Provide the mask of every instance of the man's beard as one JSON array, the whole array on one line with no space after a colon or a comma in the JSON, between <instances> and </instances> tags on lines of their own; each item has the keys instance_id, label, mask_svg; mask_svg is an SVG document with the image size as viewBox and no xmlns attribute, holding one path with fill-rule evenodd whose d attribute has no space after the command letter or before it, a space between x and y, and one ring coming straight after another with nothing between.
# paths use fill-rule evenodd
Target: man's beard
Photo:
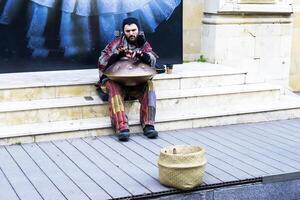
<instances>
[{"instance_id":1,"label":"man's beard","mask_svg":"<svg viewBox=\"0 0 300 200\"><path fill-rule=\"evenodd\" d=\"M131 44L135 44L137 40L137 36L131 36L127 37L126 35L126 38L127 42Z\"/></svg>"}]
</instances>

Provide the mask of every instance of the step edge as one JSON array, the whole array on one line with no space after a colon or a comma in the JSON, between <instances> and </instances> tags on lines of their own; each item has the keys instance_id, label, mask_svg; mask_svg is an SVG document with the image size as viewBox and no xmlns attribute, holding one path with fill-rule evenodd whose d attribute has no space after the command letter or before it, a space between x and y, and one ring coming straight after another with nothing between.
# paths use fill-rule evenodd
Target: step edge
<instances>
[{"instance_id":1,"label":"step edge","mask_svg":"<svg viewBox=\"0 0 300 200\"><path fill-rule=\"evenodd\" d=\"M51 109L58 108L84 106L90 106L105 105L108 103L103 101L97 96L90 96L95 99L92 101L84 100L84 96L80 97L63 97L52 99L41 99L24 101L8 102L0 102L0 113L9 112L27 111L41 109ZM257 88L243 88L243 84L241 86L233 89L228 86L217 87L220 90L209 92L211 91L206 91L193 94L184 93L184 95L180 95L180 90L167 90L174 94L164 96L163 94L157 94L157 100L179 99L186 98L216 96L234 94L242 94L260 92L267 92L269 91L280 92L280 88L276 86ZM30 106L23 108L19 108L15 105L23 105L22 104ZM185 91L195 91L200 89L185 89ZM70 103L65 103L63 104L59 101L65 102L70 100ZM53 104L49 103L49 101L53 101ZM1 107L5 107L2 110ZM137 101L132 101L135 102Z\"/></svg>"},{"instance_id":2,"label":"step edge","mask_svg":"<svg viewBox=\"0 0 300 200\"><path fill-rule=\"evenodd\" d=\"M180 117L158 118L156 123L163 123L180 121L200 119L219 117L227 117L238 115L254 114L279 111L292 110L300 109L300 104L298 101L295 105L285 105L280 107L278 106L268 108L264 107L264 109L260 108L258 109L244 110L240 110L229 113L212 113L204 115L198 115L194 114L186 115L181 115ZM13 133L5 136L0 136L0 139L15 137L20 137L32 135L39 135L64 132L82 131L87 130L102 129L107 128L111 128L110 122L106 122L102 124L94 124L90 126L87 126L83 128L71 129L60 130L54 131L56 130L40 131L34 132L30 131L25 132L22 134L14 135ZM100 118L93 118L77 120L73 120L54 122L48 122L33 124L20 125L6 126L1 126L0 129L10 128L11 131L15 127L36 126L40 126L44 124L52 124L74 123L78 122L78 127L81 121L102 121L104 118L104 121L109 121L109 117L102 117ZM139 125L139 121L136 116L129 120L130 126L134 126Z\"/></svg>"},{"instance_id":3,"label":"step edge","mask_svg":"<svg viewBox=\"0 0 300 200\"><path fill-rule=\"evenodd\" d=\"M98 82L98 78L94 80L87 81L69 82L67 81L63 82L49 83L41 82L37 82L33 84L17 85L12 85L0 86L0 90L24 89L37 88L48 88L53 87L82 86L87 86L94 85ZM228 76L237 75L244 76L248 73L244 72L238 72L232 71L234 72L211 73L201 74L189 74L191 75L186 74L182 75L178 74L160 74L156 75L153 79L154 81L169 80L174 79L195 78L211 77L224 76Z\"/></svg>"}]
</instances>

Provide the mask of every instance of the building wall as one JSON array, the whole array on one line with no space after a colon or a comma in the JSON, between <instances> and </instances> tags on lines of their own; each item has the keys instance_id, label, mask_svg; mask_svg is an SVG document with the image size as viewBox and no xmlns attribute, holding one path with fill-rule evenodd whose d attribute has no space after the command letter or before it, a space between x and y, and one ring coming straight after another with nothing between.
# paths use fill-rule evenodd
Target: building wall
<instances>
[{"instance_id":1,"label":"building wall","mask_svg":"<svg viewBox=\"0 0 300 200\"><path fill-rule=\"evenodd\" d=\"M203 25L202 24L204 4L204 0L184 0L183 3L183 56L185 61L192 61L198 59L201 54L202 56L201 47L201 43L202 29ZM292 39L291 59L291 63L289 77L289 84L290 88L296 91L300 91L300 0L294 0L293 28Z\"/></svg>"},{"instance_id":2,"label":"building wall","mask_svg":"<svg viewBox=\"0 0 300 200\"><path fill-rule=\"evenodd\" d=\"M290 74L289 85L292 90L296 91L300 91L300 0L294 0L294 15L293 13L294 19L293 26L292 45L292 50L291 63Z\"/></svg>"},{"instance_id":3,"label":"building wall","mask_svg":"<svg viewBox=\"0 0 300 200\"><path fill-rule=\"evenodd\" d=\"M291 54L292 32L293 28L292 21L292 4L287 0L279 1L272 4L262 4L260 0L255 0L256 4L242 4L237 0L214 0L216 1L204 0L204 12L207 13L203 16L202 37L202 42L201 47L204 57L211 63L223 64L248 73L246 83L274 82L283 86L287 87L288 85Z\"/></svg>"},{"instance_id":4,"label":"building wall","mask_svg":"<svg viewBox=\"0 0 300 200\"><path fill-rule=\"evenodd\" d=\"M201 51L201 38L203 10L203 4L204 0L183 0L183 55L184 61L191 61L195 60L200 57Z\"/></svg>"}]
</instances>

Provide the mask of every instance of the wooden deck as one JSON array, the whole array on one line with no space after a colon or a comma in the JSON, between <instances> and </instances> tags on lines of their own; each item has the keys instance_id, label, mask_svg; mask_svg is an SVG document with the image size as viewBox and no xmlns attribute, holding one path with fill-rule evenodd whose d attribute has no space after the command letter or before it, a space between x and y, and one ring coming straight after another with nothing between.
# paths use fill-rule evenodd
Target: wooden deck
<instances>
[{"instance_id":1,"label":"wooden deck","mask_svg":"<svg viewBox=\"0 0 300 200\"><path fill-rule=\"evenodd\" d=\"M285 175L292 179L297 179L300 171L300 119L292 120L205 128L182 130L160 133L159 138L155 140L149 140L141 134L132 135L130 142L122 143L118 142L115 137L109 136L28 144L5 146L0 146L0 200L6 200L65 199L71 200L125 198L149 197L154 194L172 193L176 190L161 185L158 180L158 171L157 162L160 148L174 144L192 144L203 145L206 149L207 164L203 187L213 185L242 182L246 180L260 180L271 181L277 177Z\"/></svg>"}]
</instances>

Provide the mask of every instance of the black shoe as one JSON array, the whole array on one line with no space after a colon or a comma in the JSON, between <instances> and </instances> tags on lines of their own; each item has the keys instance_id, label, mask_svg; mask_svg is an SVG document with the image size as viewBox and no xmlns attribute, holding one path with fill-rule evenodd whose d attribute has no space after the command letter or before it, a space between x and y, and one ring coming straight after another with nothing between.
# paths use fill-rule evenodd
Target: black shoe
<instances>
[{"instance_id":1,"label":"black shoe","mask_svg":"<svg viewBox=\"0 0 300 200\"><path fill-rule=\"evenodd\" d=\"M146 125L143 130L145 136L146 136L151 139L153 139L157 138L158 134L158 133L154 128L154 126L150 125Z\"/></svg>"},{"instance_id":2,"label":"black shoe","mask_svg":"<svg viewBox=\"0 0 300 200\"><path fill-rule=\"evenodd\" d=\"M125 129L127 130L122 130L118 135L119 142L120 141L124 141L125 142L129 140L130 135L129 130Z\"/></svg>"}]
</instances>

